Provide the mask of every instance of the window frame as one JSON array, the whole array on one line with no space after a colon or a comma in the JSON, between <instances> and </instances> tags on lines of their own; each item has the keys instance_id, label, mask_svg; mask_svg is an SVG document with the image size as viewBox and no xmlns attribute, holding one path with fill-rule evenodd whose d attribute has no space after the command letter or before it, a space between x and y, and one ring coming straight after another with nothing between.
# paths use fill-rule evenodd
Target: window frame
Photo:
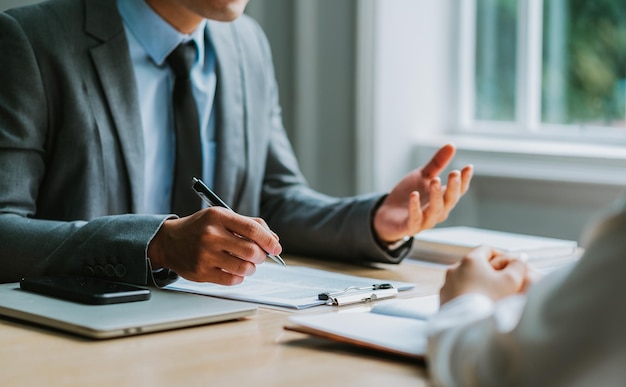
<instances>
[{"instance_id":1,"label":"window frame","mask_svg":"<svg viewBox=\"0 0 626 387\"><path fill-rule=\"evenodd\" d=\"M462 73L469 70L458 63L474 63L467 60L467 50L474 50L473 41L463 28L467 28L467 20L462 20L463 9L475 5L475 0L443 0L435 2L360 0L358 6L358 34L356 98L357 144L356 171L358 192L386 191L410 170L427 162L437 148L446 143L455 143L458 152L450 168L459 168L468 163L475 164L475 176L500 177L504 179L536 179L552 182L565 181L586 184L626 187L626 144L614 140L614 131L608 131L602 142L589 142L589 136L574 136L570 127L552 127L550 132L522 130L514 124L478 122L463 123L463 117L467 117L472 83ZM603 137L593 128L580 128L578 132L594 130L594 136Z\"/></svg>"},{"instance_id":2,"label":"window frame","mask_svg":"<svg viewBox=\"0 0 626 387\"><path fill-rule=\"evenodd\" d=\"M516 87L516 121L508 122L475 120L475 94L476 0L463 0L458 2L459 18L459 97L459 114L458 127L452 128L451 133L470 135L484 135L542 141L552 141L564 143L584 143L622 145L626 148L626 128L620 128L592 125L547 124L542 122L542 60L543 38L543 0L518 0L517 60Z\"/></svg>"}]
</instances>

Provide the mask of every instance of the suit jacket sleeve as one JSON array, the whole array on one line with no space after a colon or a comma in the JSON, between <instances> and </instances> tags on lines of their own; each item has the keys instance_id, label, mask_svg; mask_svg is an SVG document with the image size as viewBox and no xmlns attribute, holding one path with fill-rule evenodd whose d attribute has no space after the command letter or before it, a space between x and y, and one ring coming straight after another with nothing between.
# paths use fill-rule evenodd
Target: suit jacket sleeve
<instances>
[{"instance_id":1,"label":"suit jacket sleeve","mask_svg":"<svg viewBox=\"0 0 626 387\"><path fill-rule=\"evenodd\" d=\"M65 82L74 71L77 80L90 75L73 68L55 67L54 61L73 60L79 57L71 41L63 42L64 34L43 36L44 43L52 44L58 41L62 48L57 55L45 55L34 48L38 44L31 34L33 28L25 29L31 19L45 29L47 23L54 24L55 16L72 18L75 14L53 15L41 4L36 10L46 11L44 18L28 18L25 13L0 14L0 139L0 282L18 281L23 276L50 273L82 273L145 285L149 274L146 259L147 245L167 216L137 215L124 214L131 209L127 193L116 185L122 178L110 179L117 189L109 191L104 185L102 171L108 170L114 174L123 169L115 165L102 165L102 154L110 150L114 157L115 147L109 147L110 139L98 132L86 94L95 92L79 82Z\"/></svg>"},{"instance_id":2,"label":"suit jacket sleeve","mask_svg":"<svg viewBox=\"0 0 626 387\"><path fill-rule=\"evenodd\" d=\"M268 138L262 176L260 214L280 237L284 252L354 262L365 262L376 261L390 263L398 263L405 257L408 248L393 256L379 246L375 239L371 223L373 212L383 197L382 193L343 198L333 197L319 193L310 188L299 169L297 160L282 124L278 92L269 44L257 23L243 16L235 25L244 56L244 72L249 68L247 82L255 87L249 88L248 107L256 130L261 122L266 122ZM253 143L254 152L258 147L258 142Z\"/></svg>"}]
</instances>

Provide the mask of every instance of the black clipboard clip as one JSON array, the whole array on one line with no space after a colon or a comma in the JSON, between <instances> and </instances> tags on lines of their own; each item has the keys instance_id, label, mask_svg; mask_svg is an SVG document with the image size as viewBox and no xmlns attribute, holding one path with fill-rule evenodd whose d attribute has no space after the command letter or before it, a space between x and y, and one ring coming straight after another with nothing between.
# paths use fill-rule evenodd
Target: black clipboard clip
<instances>
[{"instance_id":1,"label":"black clipboard clip","mask_svg":"<svg viewBox=\"0 0 626 387\"><path fill-rule=\"evenodd\" d=\"M369 302L380 299L393 297L398 294L398 290L390 284L384 283L386 284L376 284L364 287L349 287L337 292L326 292L318 294L318 299L324 301L329 305L339 306L349 304L365 302Z\"/></svg>"}]
</instances>

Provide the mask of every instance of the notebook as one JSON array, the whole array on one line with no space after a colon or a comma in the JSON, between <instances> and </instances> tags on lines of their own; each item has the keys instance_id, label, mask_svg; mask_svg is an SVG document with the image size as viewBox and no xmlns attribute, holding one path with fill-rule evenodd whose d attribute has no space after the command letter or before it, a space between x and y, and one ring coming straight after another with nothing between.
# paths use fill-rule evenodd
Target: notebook
<instances>
[{"instance_id":1,"label":"notebook","mask_svg":"<svg viewBox=\"0 0 626 387\"><path fill-rule=\"evenodd\" d=\"M330 340L411 358L423 359L426 352L427 342L427 318L439 310L439 295L435 295L407 299L384 301L373 306L370 311L339 311L316 314L297 315L289 317L289 324L283 327L287 330L303 333Z\"/></svg>"},{"instance_id":2,"label":"notebook","mask_svg":"<svg viewBox=\"0 0 626 387\"><path fill-rule=\"evenodd\" d=\"M90 338L101 339L120 337L239 319L254 314L257 306L246 303L203 296L157 289L151 289L152 295L149 300L107 305L93 305L81 304L40 295L20 289L19 283L0 284L0 316L5 316L65 331Z\"/></svg>"}]
</instances>

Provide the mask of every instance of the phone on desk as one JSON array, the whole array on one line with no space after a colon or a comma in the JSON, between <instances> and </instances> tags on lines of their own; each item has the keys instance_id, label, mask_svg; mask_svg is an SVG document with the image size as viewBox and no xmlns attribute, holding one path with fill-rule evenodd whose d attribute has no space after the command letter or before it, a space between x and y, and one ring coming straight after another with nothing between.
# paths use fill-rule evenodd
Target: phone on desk
<instances>
[{"instance_id":1,"label":"phone on desk","mask_svg":"<svg viewBox=\"0 0 626 387\"><path fill-rule=\"evenodd\" d=\"M23 278L20 282L20 288L29 291L44 295L85 304L98 305L102 305L147 300L150 298L150 290L142 287L86 276L46 276L42 277Z\"/></svg>"}]
</instances>

